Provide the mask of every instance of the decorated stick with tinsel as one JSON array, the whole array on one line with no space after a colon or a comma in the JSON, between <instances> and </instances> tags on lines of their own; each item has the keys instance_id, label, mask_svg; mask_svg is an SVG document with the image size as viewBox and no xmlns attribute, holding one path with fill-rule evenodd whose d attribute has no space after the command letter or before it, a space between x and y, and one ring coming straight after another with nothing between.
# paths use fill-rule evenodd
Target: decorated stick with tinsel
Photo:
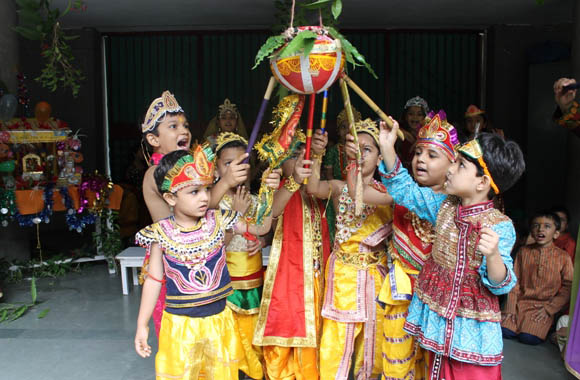
<instances>
[{"instance_id":1,"label":"decorated stick with tinsel","mask_svg":"<svg viewBox=\"0 0 580 380\"><path fill-rule=\"evenodd\" d=\"M340 81L340 86L344 104L344 108L346 111L350 132L354 139L354 143L357 149L356 157L357 161L357 175L355 187L355 215L359 216L362 212L363 202L363 190L362 173L360 169L361 159L361 153L359 148L357 132L356 131L354 118L346 81L341 78Z\"/></svg>"},{"instance_id":2,"label":"decorated stick with tinsel","mask_svg":"<svg viewBox=\"0 0 580 380\"><path fill-rule=\"evenodd\" d=\"M247 148L246 153L250 153L256 141L260 127L261 126L266 107L268 103L276 83L275 77L271 76L263 99L255 122L253 126ZM249 161L249 157L243 162L246 163Z\"/></svg>"},{"instance_id":3,"label":"decorated stick with tinsel","mask_svg":"<svg viewBox=\"0 0 580 380\"><path fill-rule=\"evenodd\" d=\"M342 80L359 95L372 110L391 128L393 127L393 122L380 108L365 92L344 73L343 73L341 77ZM402 130L397 131L398 136L401 140L405 139Z\"/></svg>"},{"instance_id":4,"label":"decorated stick with tinsel","mask_svg":"<svg viewBox=\"0 0 580 380\"><path fill-rule=\"evenodd\" d=\"M328 90L324 90L323 95L322 112L321 119L320 128L323 134L325 133L326 121L326 117L328 101Z\"/></svg>"},{"instance_id":5,"label":"decorated stick with tinsel","mask_svg":"<svg viewBox=\"0 0 580 380\"><path fill-rule=\"evenodd\" d=\"M310 159L311 144L313 132L314 106L315 107L315 93L311 94L310 95L309 108L309 112L308 116L307 125L306 140L305 153L304 157L306 161ZM304 179L304 184L308 184L308 178ZM308 167L309 165L304 166Z\"/></svg>"}]
</instances>

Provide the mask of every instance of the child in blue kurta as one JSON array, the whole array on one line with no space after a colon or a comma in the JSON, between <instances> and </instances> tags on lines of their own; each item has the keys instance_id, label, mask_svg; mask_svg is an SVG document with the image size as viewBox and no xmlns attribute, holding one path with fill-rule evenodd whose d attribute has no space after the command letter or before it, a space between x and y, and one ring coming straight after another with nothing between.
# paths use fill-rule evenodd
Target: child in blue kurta
<instances>
[{"instance_id":1,"label":"child in blue kurta","mask_svg":"<svg viewBox=\"0 0 580 380\"><path fill-rule=\"evenodd\" d=\"M505 142L501 137L484 133L460 147L458 160L449 168L445 185L447 195L438 194L427 188L419 187L401 165L393 149L398 127L396 123L390 131L382 127L380 138L383 162L379 168L383 182L396 203L404 206L435 226L436 233L431 256L426 262L419 276L405 325L405 330L416 337L420 345L433 353L430 357L430 379L458 380L501 379L502 344L501 327L501 315L497 296L508 293L516 283L510 251L515 241L515 232L511 220L493 207L493 196L510 188L522 174L525 166L520 148L514 142Z\"/></svg>"}]
</instances>

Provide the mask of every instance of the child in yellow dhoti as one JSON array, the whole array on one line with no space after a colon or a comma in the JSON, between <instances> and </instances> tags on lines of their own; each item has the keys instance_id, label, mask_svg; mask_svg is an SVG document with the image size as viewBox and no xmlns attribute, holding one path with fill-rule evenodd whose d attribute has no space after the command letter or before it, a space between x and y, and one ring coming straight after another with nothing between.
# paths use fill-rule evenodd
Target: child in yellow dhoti
<instances>
[{"instance_id":1,"label":"child in yellow dhoti","mask_svg":"<svg viewBox=\"0 0 580 380\"><path fill-rule=\"evenodd\" d=\"M334 245L326 270L325 294L322 312L323 320L323 328L320 349L320 379L348 379L353 353L355 362L355 377L362 379L378 378L381 372L381 347L383 314L375 301L385 277L387 260L385 242L391 231L392 209L391 200L383 186L373 179L374 172L380 161L378 138L379 130L373 120L367 119L354 124L359 136L359 144L362 158L359 168L354 160L349 165L347 181L353 182L357 171L361 169L364 188L374 188L381 191L380 206L363 205L361 216L355 214L355 203L349 194L348 184L340 180L320 181L313 175L309 180L307 188L309 193L321 198L332 197L336 212L336 233ZM326 145L326 136L318 130L313 139L313 147L315 151Z\"/></svg>"},{"instance_id":2,"label":"child in yellow dhoti","mask_svg":"<svg viewBox=\"0 0 580 380\"><path fill-rule=\"evenodd\" d=\"M185 151L176 151L165 155L154 172L155 181L163 198L173 209L173 215L148 226L137 233L136 241L150 251L150 261L143 289L135 339L135 349L140 356L147 357L151 355L151 347L147 344L149 324L165 276L167 283L167 293L159 336L159 348L155 362L157 380L174 379L206 379L225 380L238 379L238 369L247 370L243 366L244 356L236 322L230 308L226 308L226 299L233 291L224 253L224 237L226 232L264 234L268 232L271 216L266 219L263 226L250 225L238 219L238 214L233 211L207 209L211 201L210 188L213 181L213 155L210 149L198 146L192 156Z\"/></svg>"}]
</instances>

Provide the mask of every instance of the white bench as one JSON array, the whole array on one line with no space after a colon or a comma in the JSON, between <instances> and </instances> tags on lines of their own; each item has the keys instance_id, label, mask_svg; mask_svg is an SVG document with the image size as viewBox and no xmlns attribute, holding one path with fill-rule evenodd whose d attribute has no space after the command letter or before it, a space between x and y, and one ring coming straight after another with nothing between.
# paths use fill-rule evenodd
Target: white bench
<instances>
[{"instance_id":1,"label":"white bench","mask_svg":"<svg viewBox=\"0 0 580 380\"><path fill-rule=\"evenodd\" d=\"M120 266L121 275L122 283L122 291L124 296L129 294L128 288L127 269L131 267L133 279L133 285L138 285L138 273L137 269L142 267L146 252L145 248L139 247L128 247L116 256L116 259L119 260Z\"/></svg>"}]
</instances>

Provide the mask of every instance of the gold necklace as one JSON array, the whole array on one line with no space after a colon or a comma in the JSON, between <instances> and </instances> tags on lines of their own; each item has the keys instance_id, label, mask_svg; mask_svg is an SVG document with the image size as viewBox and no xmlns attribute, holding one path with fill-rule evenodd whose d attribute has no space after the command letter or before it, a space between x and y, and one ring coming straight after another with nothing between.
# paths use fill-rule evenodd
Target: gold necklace
<instances>
[{"instance_id":1,"label":"gold necklace","mask_svg":"<svg viewBox=\"0 0 580 380\"><path fill-rule=\"evenodd\" d=\"M415 213L410 212L411 214L411 220L412 226L416 235L423 243L427 244L431 244L434 242L435 234L431 223L425 220L421 220Z\"/></svg>"}]
</instances>

